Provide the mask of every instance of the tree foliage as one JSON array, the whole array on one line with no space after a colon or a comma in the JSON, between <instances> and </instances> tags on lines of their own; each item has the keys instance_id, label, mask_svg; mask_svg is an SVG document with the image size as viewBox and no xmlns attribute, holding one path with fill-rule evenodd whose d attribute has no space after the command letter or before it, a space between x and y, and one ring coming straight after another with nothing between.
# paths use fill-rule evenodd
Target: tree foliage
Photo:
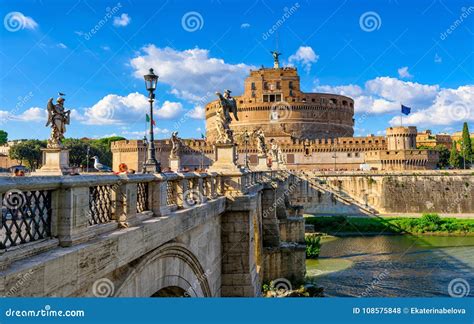
<instances>
[{"instance_id":1,"label":"tree foliage","mask_svg":"<svg viewBox=\"0 0 474 324\"><path fill-rule=\"evenodd\" d=\"M461 153L462 159L463 157L468 165L471 160L473 154L471 140L467 122L464 122L463 126L462 137Z\"/></svg>"},{"instance_id":2,"label":"tree foliage","mask_svg":"<svg viewBox=\"0 0 474 324\"><path fill-rule=\"evenodd\" d=\"M21 164L23 164L31 170L35 170L41 165L42 161L42 155L41 148L46 148L46 141L36 140L25 140L14 145L10 148L9 155L11 159L16 160Z\"/></svg>"},{"instance_id":3,"label":"tree foliage","mask_svg":"<svg viewBox=\"0 0 474 324\"><path fill-rule=\"evenodd\" d=\"M453 141L449 159L449 165L454 168L460 168L461 166L461 158L459 152L458 152L456 147L456 143Z\"/></svg>"},{"instance_id":4,"label":"tree foliage","mask_svg":"<svg viewBox=\"0 0 474 324\"><path fill-rule=\"evenodd\" d=\"M115 136L113 137L104 138L98 139L78 139L68 138L63 141L64 146L70 150L69 154L71 166L79 167L83 167L87 166L87 150L89 146L89 158L91 158L96 155L104 165L112 166L112 154L110 146L112 142L126 139L122 137ZM92 167L92 162L89 160L89 166Z\"/></svg>"},{"instance_id":5,"label":"tree foliage","mask_svg":"<svg viewBox=\"0 0 474 324\"><path fill-rule=\"evenodd\" d=\"M437 146L432 147L424 145L419 146L418 149L425 149L434 150L439 152L439 158L438 165L437 163L438 168L446 168L450 165L449 160L450 156L450 152L448 148L444 145L442 144L435 145Z\"/></svg>"},{"instance_id":6,"label":"tree foliage","mask_svg":"<svg viewBox=\"0 0 474 324\"><path fill-rule=\"evenodd\" d=\"M2 145L6 143L7 143L8 139L8 133L6 131L2 130L0 130L0 145Z\"/></svg>"}]
</instances>

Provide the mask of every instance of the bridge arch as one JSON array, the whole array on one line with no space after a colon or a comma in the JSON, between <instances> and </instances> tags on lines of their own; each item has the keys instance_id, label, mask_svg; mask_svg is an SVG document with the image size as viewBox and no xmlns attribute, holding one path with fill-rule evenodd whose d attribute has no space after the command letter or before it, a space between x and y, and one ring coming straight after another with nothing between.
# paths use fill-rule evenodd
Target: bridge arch
<instances>
[{"instance_id":1,"label":"bridge arch","mask_svg":"<svg viewBox=\"0 0 474 324\"><path fill-rule=\"evenodd\" d=\"M210 297L212 296L208 280L209 273L204 271L199 261L193 253L183 244L174 242L172 243L167 243L141 257L120 286L116 291L115 296L120 297L141 296L139 297L162 296L170 296Z\"/></svg>"}]
</instances>

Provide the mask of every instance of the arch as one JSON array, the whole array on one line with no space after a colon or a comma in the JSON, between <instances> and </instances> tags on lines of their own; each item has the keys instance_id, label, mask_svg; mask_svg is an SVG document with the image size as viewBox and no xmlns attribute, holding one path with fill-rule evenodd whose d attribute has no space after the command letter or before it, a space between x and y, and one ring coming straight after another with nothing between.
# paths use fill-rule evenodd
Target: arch
<instances>
[{"instance_id":1,"label":"arch","mask_svg":"<svg viewBox=\"0 0 474 324\"><path fill-rule=\"evenodd\" d=\"M135 262L134 260L133 270L129 272L127 276L114 295L118 297L141 296L141 297L171 295L183 290L187 296L194 297L211 297L212 295L207 278L208 272L204 272L202 266L192 252L188 250L184 244L172 242L173 243L167 243L148 253Z\"/></svg>"}]
</instances>

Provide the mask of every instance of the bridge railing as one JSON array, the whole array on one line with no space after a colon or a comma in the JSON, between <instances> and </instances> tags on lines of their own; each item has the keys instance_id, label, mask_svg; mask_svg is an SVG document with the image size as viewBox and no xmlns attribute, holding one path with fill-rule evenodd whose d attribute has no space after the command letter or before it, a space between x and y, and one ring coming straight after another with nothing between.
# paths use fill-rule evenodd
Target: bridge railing
<instances>
[{"instance_id":1,"label":"bridge railing","mask_svg":"<svg viewBox=\"0 0 474 324\"><path fill-rule=\"evenodd\" d=\"M192 208L223 195L222 176L215 173L165 173L161 174L110 175L95 174L76 176L54 177L0 177L0 207L1 211L0 234L0 270L7 259L10 261L41 252L56 246L69 246L81 243L107 232L134 225L146 218L156 216L165 216L178 209Z\"/></svg>"}]
</instances>

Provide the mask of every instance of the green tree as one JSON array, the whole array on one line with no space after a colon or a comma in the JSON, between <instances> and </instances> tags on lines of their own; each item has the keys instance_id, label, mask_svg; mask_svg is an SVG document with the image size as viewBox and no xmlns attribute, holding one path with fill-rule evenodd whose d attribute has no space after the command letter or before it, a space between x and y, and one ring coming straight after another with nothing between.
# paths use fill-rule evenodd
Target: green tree
<instances>
[{"instance_id":1,"label":"green tree","mask_svg":"<svg viewBox=\"0 0 474 324\"><path fill-rule=\"evenodd\" d=\"M439 160L437 166L440 168L445 168L449 166L450 165L449 161L450 155L450 151L445 145L439 144L437 146L431 147L424 145L419 146L418 149L425 149L434 150L439 152Z\"/></svg>"},{"instance_id":2,"label":"green tree","mask_svg":"<svg viewBox=\"0 0 474 324\"><path fill-rule=\"evenodd\" d=\"M463 126L462 137L461 155L464 160L465 158L465 160L467 166L471 160L473 152L472 151L472 147L470 135L467 122L464 122Z\"/></svg>"},{"instance_id":3,"label":"green tree","mask_svg":"<svg viewBox=\"0 0 474 324\"><path fill-rule=\"evenodd\" d=\"M19 161L19 163L23 164L31 170L35 170L41 165L42 161L42 155L41 148L46 148L46 141L34 140L27 140L18 143L14 145L10 148L9 154L10 158Z\"/></svg>"},{"instance_id":4,"label":"green tree","mask_svg":"<svg viewBox=\"0 0 474 324\"><path fill-rule=\"evenodd\" d=\"M2 145L6 143L7 143L8 139L8 133L6 131L2 130L0 130L0 145Z\"/></svg>"},{"instance_id":5,"label":"green tree","mask_svg":"<svg viewBox=\"0 0 474 324\"><path fill-rule=\"evenodd\" d=\"M459 153L457 150L455 141L453 141L449 159L449 165L453 167L454 168L460 168L461 166L461 158Z\"/></svg>"}]
</instances>

